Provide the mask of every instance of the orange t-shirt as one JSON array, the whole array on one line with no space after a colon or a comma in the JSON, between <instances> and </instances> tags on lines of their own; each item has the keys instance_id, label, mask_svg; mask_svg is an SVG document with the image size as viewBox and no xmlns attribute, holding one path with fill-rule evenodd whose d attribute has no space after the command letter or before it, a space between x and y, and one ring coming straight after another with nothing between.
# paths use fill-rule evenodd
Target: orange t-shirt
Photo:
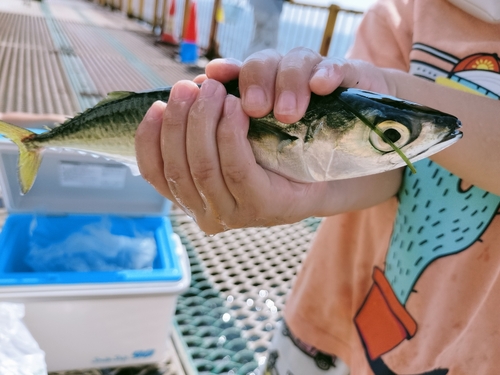
<instances>
[{"instance_id":1,"label":"orange t-shirt","mask_svg":"<svg viewBox=\"0 0 500 375\"><path fill-rule=\"evenodd\" d=\"M285 318L292 332L302 340L325 352L338 355L351 367L351 374L498 374L500 366L500 237L500 197L471 185L426 159L416 163L418 174L406 173L398 196L370 209L338 215L325 219L322 223L287 302ZM361 24L350 57L367 60L379 66L399 69L446 86L487 96L499 100L500 93L500 25L485 23L456 8L446 0L381 0L368 11Z\"/></svg>"}]
</instances>

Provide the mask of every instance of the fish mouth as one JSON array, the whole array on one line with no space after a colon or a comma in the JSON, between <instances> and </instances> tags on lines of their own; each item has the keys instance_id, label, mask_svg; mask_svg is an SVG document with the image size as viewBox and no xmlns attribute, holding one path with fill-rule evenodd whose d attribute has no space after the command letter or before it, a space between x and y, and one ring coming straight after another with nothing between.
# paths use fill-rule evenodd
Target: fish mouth
<instances>
[{"instance_id":1,"label":"fish mouth","mask_svg":"<svg viewBox=\"0 0 500 375\"><path fill-rule=\"evenodd\" d=\"M440 143L449 141L450 140L456 139L456 141L457 141L463 137L463 133L457 128L451 133L444 137L440 142ZM461 127L460 125L459 127Z\"/></svg>"},{"instance_id":2,"label":"fish mouth","mask_svg":"<svg viewBox=\"0 0 500 375\"><path fill-rule=\"evenodd\" d=\"M416 155L410 159L413 162L418 161L434 154L450 146L455 143L463 137L463 133L457 129L452 132L448 134L436 144L419 154Z\"/></svg>"}]
</instances>

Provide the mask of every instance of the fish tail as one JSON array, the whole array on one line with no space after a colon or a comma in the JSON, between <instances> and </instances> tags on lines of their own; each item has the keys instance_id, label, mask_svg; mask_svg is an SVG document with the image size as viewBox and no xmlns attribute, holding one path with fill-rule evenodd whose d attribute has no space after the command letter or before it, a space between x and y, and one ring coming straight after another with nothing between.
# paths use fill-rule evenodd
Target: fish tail
<instances>
[{"instance_id":1,"label":"fish tail","mask_svg":"<svg viewBox=\"0 0 500 375\"><path fill-rule=\"evenodd\" d=\"M9 139L17 145L19 149L18 173L22 194L27 193L31 188L34 182L42 159L41 148L30 145L24 141L27 137L31 137L34 133L26 129L0 121L0 134Z\"/></svg>"}]
</instances>

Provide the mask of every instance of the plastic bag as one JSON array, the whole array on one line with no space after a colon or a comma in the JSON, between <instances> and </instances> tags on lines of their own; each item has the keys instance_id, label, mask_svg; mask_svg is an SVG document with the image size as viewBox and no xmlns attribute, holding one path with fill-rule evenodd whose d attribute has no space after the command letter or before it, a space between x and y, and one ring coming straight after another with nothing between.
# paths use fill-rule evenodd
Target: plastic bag
<instances>
[{"instance_id":1,"label":"plastic bag","mask_svg":"<svg viewBox=\"0 0 500 375\"><path fill-rule=\"evenodd\" d=\"M140 232L128 220L120 220L116 226L120 228L122 234L113 233L111 219L106 217L101 218L97 221L72 226L66 235L57 234L58 228L54 226L54 221L43 217L34 217L31 226L30 247L24 261L36 272L65 272L112 271L129 270L152 269L157 250L153 232ZM112 223L116 224L119 219L115 219Z\"/></svg>"},{"instance_id":2,"label":"plastic bag","mask_svg":"<svg viewBox=\"0 0 500 375\"><path fill-rule=\"evenodd\" d=\"M19 375L47 375L47 370L45 360L45 354L40 348L22 321L24 314L24 304L6 303L0 303L0 374Z\"/></svg>"}]
</instances>

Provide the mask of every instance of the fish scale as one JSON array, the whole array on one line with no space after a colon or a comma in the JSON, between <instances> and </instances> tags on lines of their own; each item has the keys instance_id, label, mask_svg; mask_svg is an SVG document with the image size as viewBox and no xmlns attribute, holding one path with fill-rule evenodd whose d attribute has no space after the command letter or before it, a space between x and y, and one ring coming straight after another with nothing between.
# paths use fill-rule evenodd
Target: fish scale
<instances>
[{"instance_id":1,"label":"fish scale","mask_svg":"<svg viewBox=\"0 0 500 375\"><path fill-rule=\"evenodd\" d=\"M62 125L55 128L50 132L36 135L34 144L40 146L49 145L71 147L82 143L86 144L100 140L107 143L116 142L116 138L128 142L133 142L134 135L138 124L144 116L150 106L157 100L168 101L169 96L169 92L158 90L139 94L122 92L123 98L111 101L84 112L71 119L71 126Z\"/></svg>"},{"instance_id":2,"label":"fish scale","mask_svg":"<svg viewBox=\"0 0 500 375\"><path fill-rule=\"evenodd\" d=\"M406 173L398 196L400 203L386 260L385 274L400 302L405 304L416 282L426 267L436 259L463 251L479 240L500 207L500 197L474 186L466 190L461 189L461 180L443 168L429 160L424 160L415 164L419 174Z\"/></svg>"}]
</instances>

